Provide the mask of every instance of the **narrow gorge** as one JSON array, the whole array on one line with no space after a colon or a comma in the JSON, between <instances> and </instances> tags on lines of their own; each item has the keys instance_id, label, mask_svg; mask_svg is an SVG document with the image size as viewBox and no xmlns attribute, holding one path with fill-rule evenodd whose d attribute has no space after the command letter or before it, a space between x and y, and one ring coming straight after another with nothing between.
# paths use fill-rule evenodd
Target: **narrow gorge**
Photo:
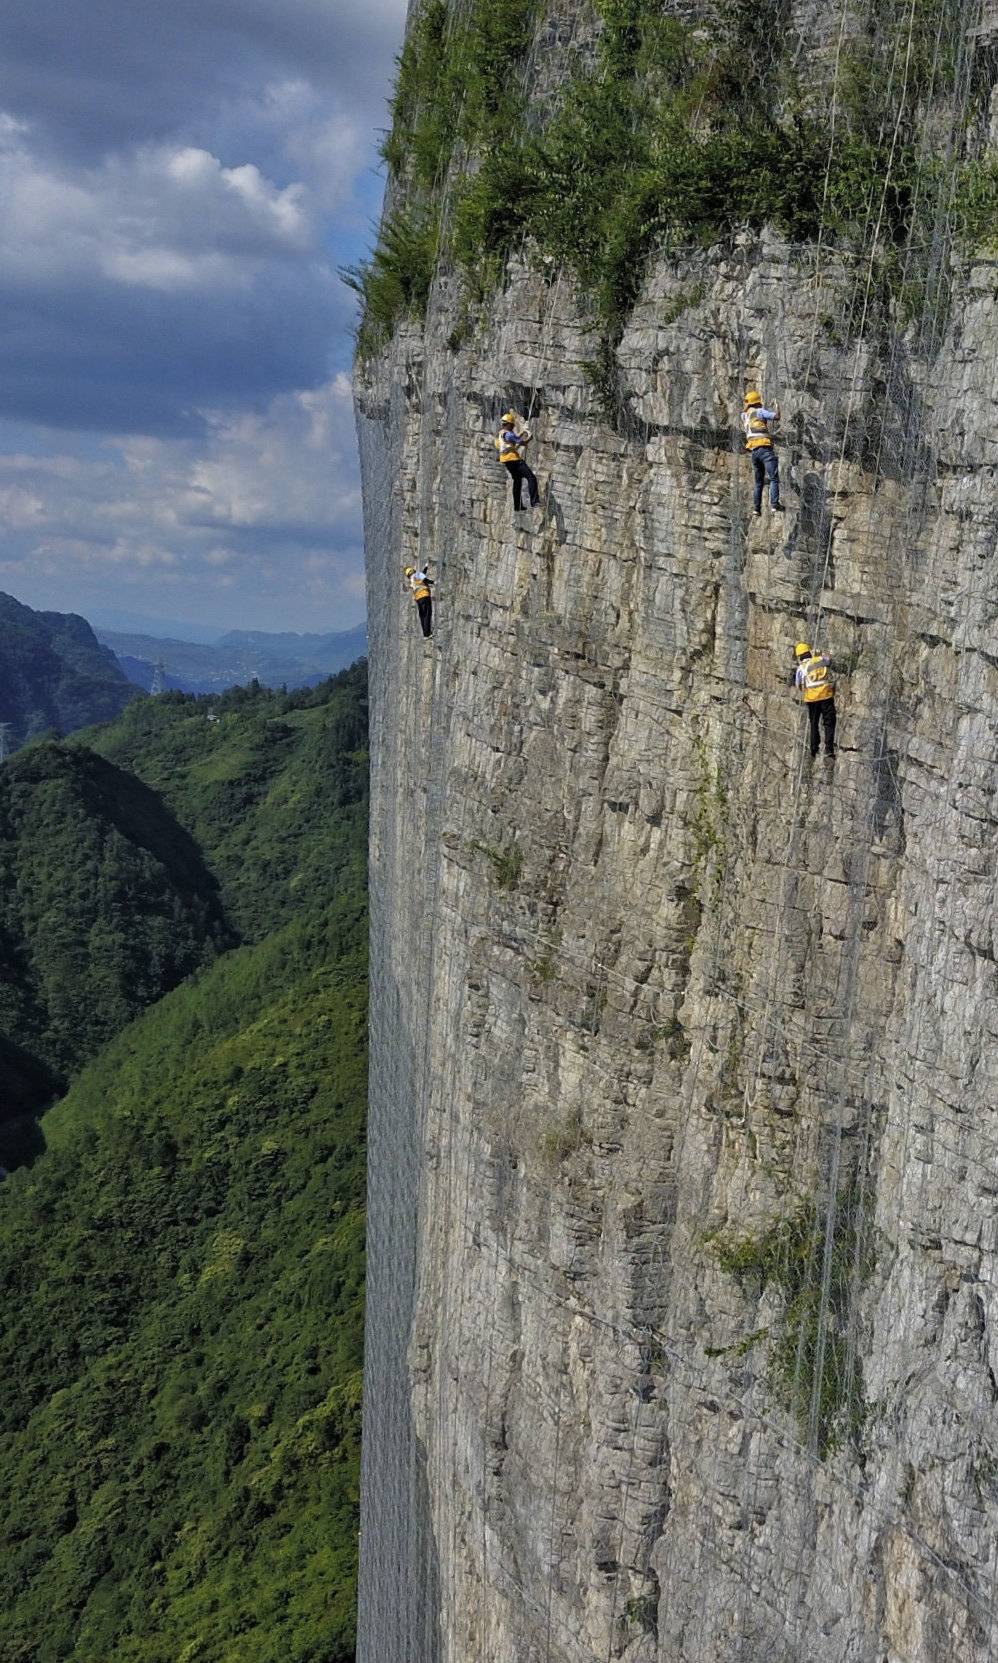
<instances>
[{"instance_id":1,"label":"narrow gorge","mask_svg":"<svg viewBox=\"0 0 998 1663\"><path fill-rule=\"evenodd\" d=\"M552 0L499 22L480 4L428 0L412 11L395 104L383 242L368 271L356 382L368 561L372 777L369 1257L359 1658L370 1663L979 1663L998 1654L998 907L998 97L998 16L951 0L724 3ZM784 516L756 515L738 418L747 387L780 402ZM811 761L790 682L798 639L831 653L839 714L838 755ZM542 506L515 517L492 438L508 405L528 420ZM432 561L435 635L423 641L402 571Z\"/></svg>"}]
</instances>

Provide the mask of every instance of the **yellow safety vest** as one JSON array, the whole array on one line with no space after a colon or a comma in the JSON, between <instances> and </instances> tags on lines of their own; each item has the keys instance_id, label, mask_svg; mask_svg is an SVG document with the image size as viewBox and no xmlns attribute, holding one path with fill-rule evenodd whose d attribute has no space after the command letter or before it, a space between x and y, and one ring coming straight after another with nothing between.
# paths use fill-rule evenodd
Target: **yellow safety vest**
<instances>
[{"instance_id":1,"label":"yellow safety vest","mask_svg":"<svg viewBox=\"0 0 998 1663\"><path fill-rule=\"evenodd\" d=\"M772 445L773 441L767 421L763 418L753 409L748 409L743 416L743 426L746 436L746 447L749 452L763 447Z\"/></svg>"},{"instance_id":2,"label":"yellow safety vest","mask_svg":"<svg viewBox=\"0 0 998 1663\"><path fill-rule=\"evenodd\" d=\"M427 583L423 583L413 589L413 598L415 602L425 598L430 598L431 592Z\"/></svg>"},{"instance_id":3,"label":"yellow safety vest","mask_svg":"<svg viewBox=\"0 0 998 1663\"><path fill-rule=\"evenodd\" d=\"M817 702L834 697L834 682L828 667L820 656L814 656L804 664L803 697L805 703Z\"/></svg>"},{"instance_id":4,"label":"yellow safety vest","mask_svg":"<svg viewBox=\"0 0 998 1663\"><path fill-rule=\"evenodd\" d=\"M496 447L499 452L499 459L501 463L518 460L519 458L519 450L506 442L500 434L494 441Z\"/></svg>"}]
</instances>

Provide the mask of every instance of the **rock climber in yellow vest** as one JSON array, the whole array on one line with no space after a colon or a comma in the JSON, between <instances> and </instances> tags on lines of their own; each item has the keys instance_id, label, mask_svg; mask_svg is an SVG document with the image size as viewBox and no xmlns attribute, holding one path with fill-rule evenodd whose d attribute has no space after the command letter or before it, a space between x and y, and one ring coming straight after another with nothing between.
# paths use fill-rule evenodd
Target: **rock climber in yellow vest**
<instances>
[{"instance_id":1,"label":"rock climber in yellow vest","mask_svg":"<svg viewBox=\"0 0 998 1663\"><path fill-rule=\"evenodd\" d=\"M819 653L806 642L798 642L795 648L796 667L794 683L806 708L809 720L810 755L815 758L819 749L819 725L824 731L825 754L832 759L835 754L836 713L834 695L834 680L830 671L830 657Z\"/></svg>"},{"instance_id":2,"label":"rock climber in yellow vest","mask_svg":"<svg viewBox=\"0 0 998 1663\"><path fill-rule=\"evenodd\" d=\"M780 420L780 408L778 404L771 410L765 407L758 391L749 391L745 396L741 421L747 448L752 460L754 472L754 510L757 516L761 514L764 481L768 478L770 487L770 506L773 512L783 513L784 509L780 499L779 469L770 423Z\"/></svg>"},{"instance_id":3,"label":"rock climber in yellow vest","mask_svg":"<svg viewBox=\"0 0 998 1663\"><path fill-rule=\"evenodd\" d=\"M538 483L534 474L522 457L522 450L533 436L518 427L516 413L508 410L501 418L499 433L494 442L499 455L499 460L506 468L512 479L514 513L523 511L522 490L524 482L528 486L530 506L536 506L539 501Z\"/></svg>"},{"instance_id":4,"label":"rock climber in yellow vest","mask_svg":"<svg viewBox=\"0 0 998 1663\"><path fill-rule=\"evenodd\" d=\"M432 582L428 577L425 566L418 569L408 565L404 570L404 574L409 584L417 610L424 638L429 638L432 634L432 598L431 594Z\"/></svg>"}]
</instances>

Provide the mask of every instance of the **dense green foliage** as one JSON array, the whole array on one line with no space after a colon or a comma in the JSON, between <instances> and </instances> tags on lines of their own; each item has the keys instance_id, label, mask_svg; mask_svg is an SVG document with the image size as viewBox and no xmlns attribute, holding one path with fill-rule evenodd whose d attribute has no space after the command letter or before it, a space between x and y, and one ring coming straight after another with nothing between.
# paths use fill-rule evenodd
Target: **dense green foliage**
<instances>
[{"instance_id":1,"label":"dense green foliage","mask_svg":"<svg viewBox=\"0 0 998 1663\"><path fill-rule=\"evenodd\" d=\"M8 1048L0 1054L0 1121L14 1113L40 1109L52 1094L53 1080L65 1080L142 1009L208 961L233 939L223 920L216 885L197 848L158 796L133 777L90 752L44 741L15 755L0 772L0 934L4 971L0 984L0 1028ZM0 1160L13 1165L30 1128L17 1124L0 1129Z\"/></svg>"},{"instance_id":2,"label":"dense green foliage","mask_svg":"<svg viewBox=\"0 0 998 1663\"><path fill-rule=\"evenodd\" d=\"M393 124L382 151L392 173L427 191L440 185L459 142L469 154L488 155L518 141L525 103L522 76L523 61L532 39L537 13L536 0L517 7L498 7L485 0L474 0L466 15L452 17L444 0L425 0L404 45L391 110Z\"/></svg>"},{"instance_id":3,"label":"dense green foliage","mask_svg":"<svg viewBox=\"0 0 998 1663\"><path fill-rule=\"evenodd\" d=\"M351 1653L361 1346L363 1147L363 930L346 923L338 940L300 929L232 955L155 1007L92 1065L46 1125L49 1149L33 1170L11 1178L0 1224L0 1262L8 1301L0 1375L0 1529L6 1570L7 1663L43 1663L60 1658L174 1663L174 1658L332 1662Z\"/></svg>"},{"instance_id":4,"label":"dense green foliage","mask_svg":"<svg viewBox=\"0 0 998 1663\"><path fill-rule=\"evenodd\" d=\"M653 249L714 243L741 227L776 226L794 241L828 240L877 251L877 280L895 298L918 279L945 217L976 241L995 236L996 170L965 154L965 136L987 103L986 65L975 73L960 52L965 20L960 0L871 0L864 30L850 36L841 54L835 126L830 127L826 95L798 77L787 0L718 0L716 27L708 31L678 19L658 0L595 0L602 27L594 58L581 65L541 131L524 122L518 70L535 14L527 7L509 24L478 7L464 26L450 25L444 0L425 0L402 55L386 156L397 182L395 216L438 214L440 191L455 161L471 162L452 183L452 210L439 230L439 251L465 271L472 293L483 293L500 275L508 255L521 244L572 274L590 305L601 342L593 372L602 382ZM361 352L380 344L402 309L419 310L415 289L404 307L381 306L379 260L390 265L396 295L406 286L406 246L389 238L371 268ZM507 63L497 121L482 111L474 64ZM497 60L491 32L504 26L518 31ZM431 274L425 249L417 292L428 295ZM929 117L941 109L951 125Z\"/></svg>"},{"instance_id":5,"label":"dense green foliage","mask_svg":"<svg viewBox=\"0 0 998 1663\"><path fill-rule=\"evenodd\" d=\"M813 1436L817 1453L824 1456L858 1428L862 1418L863 1392L861 1369L848 1333L858 1285L869 1272L869 1255L857 1223L856 1195L848 1190L837 1196L831 1220L807 1198L758 1236L709 1236L706 1240L722 1269L742 1282L755 1283L760 1291L774 1285L782 1295L782 1317L773 1332L756 1333L733 1349L740 1351L760 1340L769 1340L769 1381L778 1399L794 1414L805 1437Z\"/></svg>"},{"instance_id":6,"label":"dense green foliage","mask_svg":"<svg viewBox=\"0 0 998 1663\"><path fill-rule=\"evenodd\" d=\"M317 688L278 695L257 686L232 690L215 701L174 692L136 703L112 727L79 738L118 765L135 772L160 795L195 840L221 884L226 912L244 940L258 940L303 906L313 911L339 899L347 873L354 884L358 844L366 835L367 743L366 666L362 663Z\"/></svg>"},{"instance_id":7,"label":"dense green foliage","mask_svg":"<svg viewBox=\"0 0 998 1663\"><path fill-rule=\"evenodd\" d=\"M172 809L218 877L223 904L252 942L229 952L147 1010L103 1050L44 1120L45 1152L0 1187L0 1270L9 1302L0 1340L0 1550L6 1570L3 1663L344 1663L353 1656L362 1321L366 976L366 685L363 667L305 695L229 694L218 725L204 722L205 703L181 696L142 703L99 739L145 778L168 780Z\"/></svg>"},{"instance_id":8,"label":"dense green foliage","mask_svg":"<svg viewBox=\"0 0 998 1663\"><path fill-rule=\"evenodd\" d=\"M0 722L11 723L14 740L18 742L49 730L65 732L116 716L137 693L120 670L112 652L99 644L89 625L80 616L34 611L5 594L0 594Z\"/></svg>"},{"instance_id":9,"label":"dense green foliage","mask_svg":"<svg viewBox=\"0 0 998 1663\"><path fill-rule=\"evenodd\" d=\"M502 155L517 158L526 100L522 80L523 63L533 35L537 8L534 0L515 7L497 7L488 0L473 0L465 15L452 14L444 0L425 0L408 34L401 56L392 110L392 126L382 151L394 179L405 186L404 199L386 216L372 260L343 274L365 304L358 345L362 355L372 352L388 338L402 316L422 316L445 229L442 194L457 148L466 159L478 159L483 167L502 166Z\"/></svg>"}]
</instances>

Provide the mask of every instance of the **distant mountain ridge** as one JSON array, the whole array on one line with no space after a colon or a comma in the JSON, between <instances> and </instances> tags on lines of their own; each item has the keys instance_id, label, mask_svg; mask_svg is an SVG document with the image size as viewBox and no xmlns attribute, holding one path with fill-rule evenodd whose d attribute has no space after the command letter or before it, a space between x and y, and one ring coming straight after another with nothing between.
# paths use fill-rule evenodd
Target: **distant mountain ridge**
<instances>
[{"instance_id":1,"label":"distant mountain ridge","mask_svg":"<svg viewBox=\"0 0 998 1663\"><path fill-rule=\"evenodd\" d=\"M351 650L360 642L366 652L366 625L360 625L347 631L307 633L236 630L226 632L215 645L219 647L234 647L267 653L276 658L298 661L308 658L324 658L331 652Z\"/></svg>"},{"instance_id":2,"label":"distant mountain ridge","mask_svg":"<svg viewBox=\"0 0 998 1663\"><path fill-rule=\"evenodd\" d=\"M0 592L0 722L10 723L15 744L51 728L66 732L116 717L137 694L110 650L100 643L87 621L78 615L35 610Z\"/></svg>"},{"instance_id":3,"label":"distant mountain ridge","mask_svg":"<svg viewBox=\"0 0 998 1663\"><path fill-rule=\"evenodd\" d=\"M220 693L233 686L244 686L255 680L264 686L295 688L314 685L367 655L367 626L361 625L349 630L309 634L232 630L215 643L205 644L109 630L97 630L98 639L114 652L125 673L137 685L149 690L156 663L163 663L166 687L193 693Z\"/></svg>"}]
</instances>

